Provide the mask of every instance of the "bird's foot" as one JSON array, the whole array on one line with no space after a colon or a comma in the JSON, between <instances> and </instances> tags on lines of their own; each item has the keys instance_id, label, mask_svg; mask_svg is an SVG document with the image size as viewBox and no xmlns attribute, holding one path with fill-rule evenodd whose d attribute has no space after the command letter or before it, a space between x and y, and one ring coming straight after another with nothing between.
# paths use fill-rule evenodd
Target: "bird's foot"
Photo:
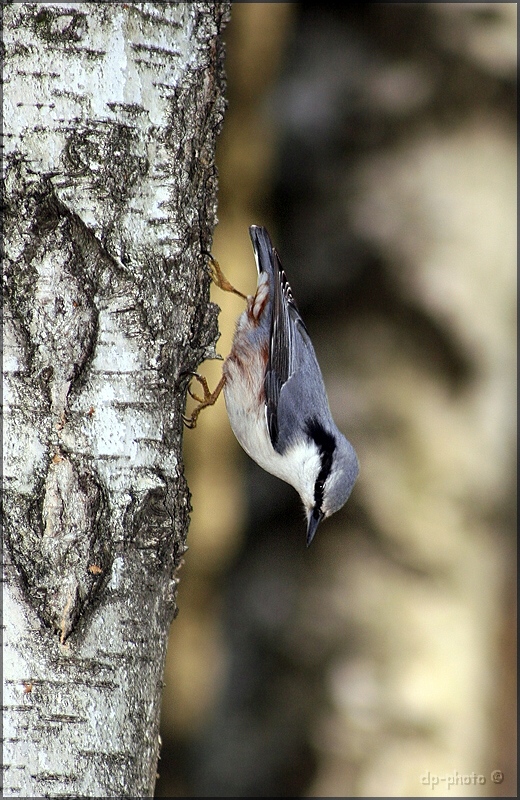
<instances>
[{"instance_id":1,"label":"bird's foot","mask_svg":"<svg viewBox=\"0 0 520 800\"><path fill-rule=\"evenodd\" d=\"M214 283L221 289L225 291L237 294L240 297L247 300L247 296L235 288L229 281L223 273L221 268L217 260L212 255L207 253L209 259L211 276Z\"/></svg>"},{"instance_id":2,"label":"bird's foot","mask_svg":"<svg viewBox=\"0 0 520 800\"><path fill-rule=\"evenodd\" d=\"M191 386L188 387L188 392L193 399L200 404L194 410L189 417L183 415L183 421L188 429L195 429L198 417L202 409L215 404L222 390L225 383L225 377L223 374L213 393L210 390L206 378L197 373L193 372L192 375L201 385L205 396L201 397L191 391Z\"/></svg>"}]
</instances>

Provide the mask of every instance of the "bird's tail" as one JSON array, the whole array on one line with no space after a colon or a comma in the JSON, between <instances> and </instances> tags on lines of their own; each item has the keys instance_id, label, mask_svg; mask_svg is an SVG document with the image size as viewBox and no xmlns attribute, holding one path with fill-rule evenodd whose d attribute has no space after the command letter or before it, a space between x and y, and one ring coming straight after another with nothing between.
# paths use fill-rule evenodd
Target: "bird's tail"
<instances>
[{"instance_id":1,"label":"bird's tail","mask_svg":"<svg viewBox=\"0 0 520 800\"><path fill-rule=\"evenodd\" d=\"M266 272L270 275L275 275L280 271L281 267L278 255L274 248L268 232L266 228L261 226L251 225L249 231L253 247L258 273Z\"/></svg>"}]
</instances>

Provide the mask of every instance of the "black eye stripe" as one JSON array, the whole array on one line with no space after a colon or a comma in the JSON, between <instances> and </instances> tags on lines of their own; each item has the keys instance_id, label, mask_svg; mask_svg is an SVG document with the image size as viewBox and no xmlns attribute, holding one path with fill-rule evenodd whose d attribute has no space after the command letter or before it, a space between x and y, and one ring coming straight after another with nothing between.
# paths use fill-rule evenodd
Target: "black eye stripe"
<instances>
[{"instance_id":1,"label":"black eye stripe","mask_svg":"<svg viewBox=\"0 0 520 800\"><path fill-rule=\"evenodd\" d=\"M316 417L306 419L306 431L309 438L315 442L319 450L321 462L321 468L315 483L314 492L315 509L320 510L322 505L324 485L332 467L333 459L333 454L336 448L335 437L323 427Z\"/></svg>"},{"instance_id":2,"label":"black eye stripe","mask_svg":"<svg viewBox=\"0 0 520 800\"><path fill-rule=\"evenodd\" d=\"M333 435L325 429L316 417L308 417L305 422L305 427L307 435L316 443L320 451L332 455L336 447L335 439Z\"/></svg>"}]
</instances>

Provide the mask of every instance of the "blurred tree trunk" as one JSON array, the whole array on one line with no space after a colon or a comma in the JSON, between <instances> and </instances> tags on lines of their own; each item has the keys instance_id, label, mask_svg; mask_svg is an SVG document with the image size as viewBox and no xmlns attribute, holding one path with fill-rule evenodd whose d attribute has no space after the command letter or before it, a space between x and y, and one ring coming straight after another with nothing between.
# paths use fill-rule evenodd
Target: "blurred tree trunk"
<instances>
[{"instance_id":1,"label":"blurred tree trunk","mask_svg":"<svg viewBox=\"0 0 520 800\"><path fill-rule=\"evenodd\" d=\"M189 752L184 779L172 794L187 796L293 797L438 796L449 787L449 795L515 795L516 761L514 638L508 599L514 576L514 337L516 270L516 6L512 4L381 4L355 5L296 4L293 29L280 24L281 4L239 3L226 33L230 112L220 144L220 209L226 206L223 250L213 249L234 284L243 289L254 279L242 215L269 225L319 356L335 420L357 447L361 474L347 507L327 521L309 551L302 547L301 517L293 491L246 460L229 483L230 467L222 466L216 481L206 434L223 436L225 429L208 413L189 442L208 461L191 485L201 487L196 542L201 558L190 555L189 603L191 628L183 615L171 633L188 641L175 665L192 697L174 717L172 747ZM249 519L227 564L223 557L239 520ZM284 31L281 74L273 85L277 37ZM248 497L239 504L221 481L235 488L248 483ZM231 312L236 318L238 299L229 296Z\"/></svg>"},{"instance_id":2,"label":"blurred tree trunk","mask_svg":"<svg viewBox=\"0 0 520 800\"><path fill-rule=\"evenodd\" d=\"M44 3L11 4L4 8L5 76L5 143L4 172L5 224L4 325L5 481L4 506L4 796L152 796L159 750L158 724L167 633L176 608L176 572L182 562L190 509L182 462L182 417L187 373L212 351L217 332L215 311L208 301L204 251L209 250L216 212L215 140L224 115L221 30L229 12L229 3L78 3L67 7Z\"/></svg>"}]
</instances>

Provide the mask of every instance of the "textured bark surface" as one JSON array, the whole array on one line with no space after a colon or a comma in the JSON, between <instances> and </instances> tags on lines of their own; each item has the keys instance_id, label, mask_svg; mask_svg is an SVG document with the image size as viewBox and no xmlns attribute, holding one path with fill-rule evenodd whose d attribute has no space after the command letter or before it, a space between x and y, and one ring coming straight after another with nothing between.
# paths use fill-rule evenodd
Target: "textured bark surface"
<instances>
[{"instance_id":1,"label":"textured bark surface","mask_svg":"<svg viewBox=\"0 0 520 800\"><path fill-rule=\"evenodd\" d=\"M167 632L175 610L177 571L182 561L190 507L181 459L182 421L187 373L212 352L217 331L215 309L208 302L204 252L210 249L216 206L215 142L224 111L221 34L229 3L21 3L4 8L5 74L4 115L5 127L4 402L5 406L4 499L4 796L152 796L159 748L158 723Z\"/></svg>"}]
</instances>

